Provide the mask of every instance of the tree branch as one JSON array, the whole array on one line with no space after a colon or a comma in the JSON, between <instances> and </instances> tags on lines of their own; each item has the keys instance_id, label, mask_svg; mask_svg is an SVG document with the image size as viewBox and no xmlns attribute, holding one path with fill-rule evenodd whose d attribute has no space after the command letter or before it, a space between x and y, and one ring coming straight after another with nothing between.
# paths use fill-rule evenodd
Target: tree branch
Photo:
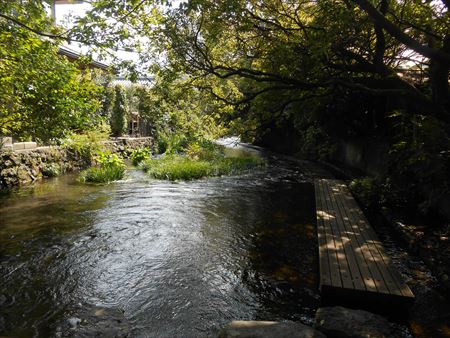
<instances>
[{"instance_id":1,"label":"tree branch","mask_svg":"<svg viewBox=\"0 0 450 338\"><path fill-rule=\"evenodd\" d=\"M0 13L0 17L12 22L17 25L26 29L38 35L51 38L54 39L68 39L60 35L58 35L42 32L27 25L12 17Z\"/></svg>"},{"instance_id":2,"label":"tree branch","mask_svg":"<svg viewBox=\"0 0 450 338\"><path fill-rule=\"evenodd\" d=\"M406 34L397 26L390 21L367 0L353 0L356 4L368 14L371 18L391 35L399 41L415 51L420 54L428 58L440 63L446 64L450 64L450 54L443 52L443 51L434 49L422 44L418 41Z\"/></svg>"},{"instance_id":3,"label":"tree branch","mask_svg":"<svg viewBox=\"0 0 450 338\"><path fill-rule=\"evenodd\" d=\"M381 65L380 66L384 66L384 58L386 47L386 41L383 29L381 25L377 23L375 23L375 28L376 40L374 60L373 59L375 66ZM388 8L388 1L386 0L382 0L381 2L380 9L380 13L384 16L385 16Z\"/></svg>"},{"instance_id":4,"label":"tree branch","mask_svg":"<svg viewBox=\"0 0 450 338\"><path fill-rule=\"evenodd\" d=\"M206 90L211 94L217 99L227 104L237 106L251 102L252 100L261 95L264 93L271 91L284 90L292 90L296 89L295 87L287 86L275 86L267 87L263 89L253 93L248 93L243 99L236 101L232 101L227 98L225 98L221 96L214 92L213 88L210 86L197 86L197 88L201 89Z\"/></svg>"}]
</instances>

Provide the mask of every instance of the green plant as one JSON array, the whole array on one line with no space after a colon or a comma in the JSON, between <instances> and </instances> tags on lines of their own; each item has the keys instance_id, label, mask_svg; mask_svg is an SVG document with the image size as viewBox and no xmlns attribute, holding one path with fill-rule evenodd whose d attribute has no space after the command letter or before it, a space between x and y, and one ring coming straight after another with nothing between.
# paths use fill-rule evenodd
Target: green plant
<instances>
[{"instance_id":1,"label":"green plant","mask_svg":"<svg viewBox=\"0 0 450 338\"><path fill-rule=\"evenodd\" d=\"M92 183L109 183L113 181L119 180L123 178L125 173L125 167L109 166L111 167L92 167L84 171L80 174L79 181L83 183L89 182Z\"/></svg>"},{"instance_id":2,"label":"green plant","mask_svg":"<svg viewBox=\"0 0 450 338\"><path fill-rule=\"evenodd\" d=\"M168 155L158 159L150 159L144 162L143 168L149 176L159 179L176 180L187 180L198 179L209 175L211 168L210 164L205 161L197 161L186 158L179 155Z\"/></svg>"},{"instance_id":3,"label":"green plant","mask_svg":"<svg viewBox=\"0 0 450 338\"><path fill-rule=\"evenodd\" d=\"M450 193L450 158L448 150L450 146L450 139L444 124L433 116L427 115L409 114L403 111L397 110L390 115L395 135L389 154L389 169L387 176L390 182L391 190L395 192L397 196L404 196L402 200L402 206L426 214L438 205L441 200Z\"/></svg>"},{"instance_id":4,"label":"green plant","mask_svg":"<svg viewBox=\"0 0 450 338\"><path fill-rule=\"evenodd\" d=\"M191 180L211 176L217 176L231 174L236 174L257 167L262 167L265 163L262 159L253 156L228 158L221 156L204 160L196 158L192 158L176 154L170 154L157 159L149 159L142 164L142 168L146 171L149 176L159 179L176 180Z\"/></svg>"},{"instance_id":5,"label":"green plant","mask_svg":"<svg viewBox=\"0 0 450 338\"><path fill-rule=\"evenodd\" d=\"M117 154L113 154L110 152L100 152L96 159L98 165L85 170L80 174L79 181L84 183L88 182L93 183L109 183L113 181L119 180L123 178L125 174L125 169L126 167L124 162Z\"/></svg>"},{"instance_id":6,"label":"green plant","mask_svg":"<svg viewBox=\"0 0 450 338\"><path fill-rule=\"evenodd\" d=\"M190 143L186 148L186 154L189 158L194 159L207 160L211 160L219 158L224 156L224 147L214 143L214 142L206 140L202 140Z\"/></svg>"},{"instance_id":7,"label":"green plant","mask_svg":"<svg viewBox=\"0 0 450 338\"><path fill-rule=\"evenodd\" d=\"M19 140L33 139L48 144L66 136L69 131L84 130L94 127L100 122L101 118L97 113L100 106L102 88L96 83L99 74L93 69L82 67L62 56L58 52L60 46L59 42L49 39L44 39L26 27L33 27L39 30L49 32L56 32L57 28L49 16L45 5L41 2L12 0L0 3L0 12L4 16L0 21L0 85L0 134L13 135ZM16 22L25 21L27 25L12 24L5 17L15 18Z\"/></svg>"},{"instance_id":8,"label":"green plant","mask_svg":"<svg viewBox=\"0 0 450 338\"><path fill-rule=\"evenodd\" d=\"M79 155L88 162L92 161L94 157L102 151L104 147L103 145L103 141L107 140L109 136L109 127L104 127L97 130L93 130L87 131L81 134L72 133L66 138L62 142L63 147L72 151Z\"/></svg>"},{"instance_id":9,"label":"green plant","mask_svg":"<svg viewBox=\"0 0 450 338\"><path fill-rule=\"evenodd\" d=\"M159 135L158 140L158 152L162 154L163 153L170 154L181 153L185 151L185 149L188 145L188 140L187 136L181 133L171 132L164 132Z\"/></svg>"},{"instance_id":10,"label":"green plant","mask_svg":"<svg viewBox=\"0 0 450 338\"><path fill-rule=\"evenodd\" d=\"M316 160L328 160L333 157L333 156L337 150L336 146L330 138L328 134L323 130L325 129L315 125L311 125L306 130L301 132L302 141L301 144L301 152L303 156Z\"/></svg>"},{"instance_id":11,"label":"green plant","mask_svg":"<svg viewBox=\"0 0 450 338\"><path fill-rule=\"evenodd\" d=\"M44 164L42 170L42 174L46 177L55 177L61 175L61 166L57 163L55 163L51 162L53 163L48 163Z\"/></svg>"},{"instance_id":12,"label":"green plant","mask_svg":"<svg viewBox=\"0 0 450 338\"><path fill-rule=\"evenodd\" d=\"M102 111L103 115L108 116L112 116L113 106L114 108L115 96L115 92L114 87L107 85L110 83L106 83L104 91L102 97Z\"/></svg>"},{"instance_id":13,"label":"green plant","mask_svg":"<svg viewBox=\"0 0 450 338\"><path fill-rule=\"evenodd\" d=\"M142 148L134 150L133 150L130 156L131 159L134 165L138 165L142 162L150 158L151 156L151 151L149 148L145 147L146 148Z\"/></svg>"},{"instance_id":14,"label":"green plant","mask_svg":"<svg viewBox=\"0 0 450 338\"><path fill-rule=\"evenodd\" d=\"M379 181L372 177L365 177L352 180L349 186L351 191L358 199L361 203L367 207L372 208L378 207L381 203L382 197L383 196L382 187Z\"/></svg>"},{"instance_id":15,"label":"green plant","mask_svg":"<svg viewBox=\"0 0 450 338\"><path fill-rule=\"evenodd\" d=\"M125 167L125 164L123 160L116 154L111 153L110 151L105 151L107 152L100 152L97 157L96 160L101 167Z\"/></svg>"}]
</instances>

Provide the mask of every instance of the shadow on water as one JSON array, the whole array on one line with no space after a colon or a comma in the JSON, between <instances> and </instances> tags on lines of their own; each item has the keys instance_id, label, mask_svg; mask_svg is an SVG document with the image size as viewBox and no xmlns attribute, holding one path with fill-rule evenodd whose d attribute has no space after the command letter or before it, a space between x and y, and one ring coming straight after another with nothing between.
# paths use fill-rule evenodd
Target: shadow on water
<instances>
[{"instance_id":1,"label":"shadow on water","mask_svg":"<svg viewBox=\"0 0 450 338\"><path fill-rule=\"evenodd\" d=\"M151 180L139 171L131 171L126 180L107 186L89 186L77 184L73 175L52 180L0 197L0 272L2 279L0 290L0 335L19 337L90 335L102 331L100 321L126 322L134 337L193 337L210 336L224 323L235 318L277 320L292 319L310 322L318 303L316 284L316 241L310 239L314 237L314 203L312 185L304 180L295 165L277 160L264 169L243 175L175 183ZM86 329L95 317L96 332Z\"/></svg>"},{"instance_id":2,"label":"shadow on water","mask_svg":"<svg viewBox=\"0 0 450 338\"><path fill-rule=\"evenodd\" d=\"M0 197L0 273L2 277L0 288L0 335L19 337L86 336L105 335L106 330L129 332L131 337L212 337L221 325L233 319L294 320L310 324L319 303L317 284L318 267L313 185L306 180L294 162L270 158L268 167L243 175L174 183L148 179L141 171L131 170L127 179L107 186L88 186L77 184L74 176L66 176ZM246 150L236 148L233 155Z\"/></svg>"}]
</instances>

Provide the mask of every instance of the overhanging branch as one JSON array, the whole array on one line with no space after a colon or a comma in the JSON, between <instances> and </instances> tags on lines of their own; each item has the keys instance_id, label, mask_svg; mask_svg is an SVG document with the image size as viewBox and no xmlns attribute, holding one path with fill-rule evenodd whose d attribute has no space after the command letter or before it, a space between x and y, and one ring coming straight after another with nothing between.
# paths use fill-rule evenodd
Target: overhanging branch
<instances>
[{"instance_id":1,"label":"overhanging branch","mask_svg":"<svg viewBox=\"0 0 450 338\"><path fill-rule=\"evenodd\" d=\"M367 0L352 0L362 9L379 25L384 29L391 35L399 41L418 53L424 56L437 62L450 65L450 54L443 52L443 51L434 49L422 44L418 41L406 34L397 26L390 21Z\"/></svg>"},{"instance_id":2,"label":"overhanging branch","mask_svg":"<svg viewBox=\"0 0 450 338\"><path fill-rule=\"evenodd\" d=\"M61 35L59 35L43 32L39 30L33 28L14 18L0 13L0 17L5 19L15 24L32 32L38 35L54 39L60 39L65 40L68 38Z\"/></svg>"}]
</instances>

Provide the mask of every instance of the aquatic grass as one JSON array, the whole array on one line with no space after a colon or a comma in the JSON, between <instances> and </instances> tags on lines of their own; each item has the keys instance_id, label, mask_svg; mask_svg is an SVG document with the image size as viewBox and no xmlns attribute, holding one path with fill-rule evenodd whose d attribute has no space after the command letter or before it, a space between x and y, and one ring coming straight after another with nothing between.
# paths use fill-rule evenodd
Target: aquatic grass
<instances>
[{"instance_id":1,"label":"aquatic grass","mask_svg":"<svg viewBox=\"0 0 450 338\"><path fill-rule=\"evenodd\" d=\"M100 152L97 158L98 166L92 167L81 172L79 177L79 181L83 183L108 183L122 179L124 176L126 167L124 162L117 154L113 154L109 152Z\"/></svg>"},{"instance_id":2,"label":"aquatic grass","mask_svg":"<svg viewBox=\"0 0 450 338\"><path fill-rule=\"evenodd\" d=\"M197 179L205 176L209 176L211 169L211 164L205 161L194 160L178 155L167 155L157 159L150 159L144 162L142 166L149 176L159 179L176 180L188 180Z\"/></svg>"},{"instance_id":3,"label":"aquatic grass","mask_svg":"<svg viewBox=\"0 0 450 338\"><path fill-rule=\"evenodd\" d=\"M80 173L79 181L83 183L108 183L119 180L123 178L125 174L125 168L120 166L108 166L106 167L92 167Z\"/></svg>"},{"instance_id":4,"label":"aquatic grass","mask_svg":"<svg viewBox=\"0 0 450 338\"><path fill-rule=\"evenodd\" d=\"M254 156L230 158L219 156L213 159L205 160L175 154L173 155L166 155L159 158L151 159L144 161L141 167L149 176L157 179L178 180L192 180L206 177L236 174L257 167L263 166L265 162L261 159Z\"/></svg>"}]
</instances>

